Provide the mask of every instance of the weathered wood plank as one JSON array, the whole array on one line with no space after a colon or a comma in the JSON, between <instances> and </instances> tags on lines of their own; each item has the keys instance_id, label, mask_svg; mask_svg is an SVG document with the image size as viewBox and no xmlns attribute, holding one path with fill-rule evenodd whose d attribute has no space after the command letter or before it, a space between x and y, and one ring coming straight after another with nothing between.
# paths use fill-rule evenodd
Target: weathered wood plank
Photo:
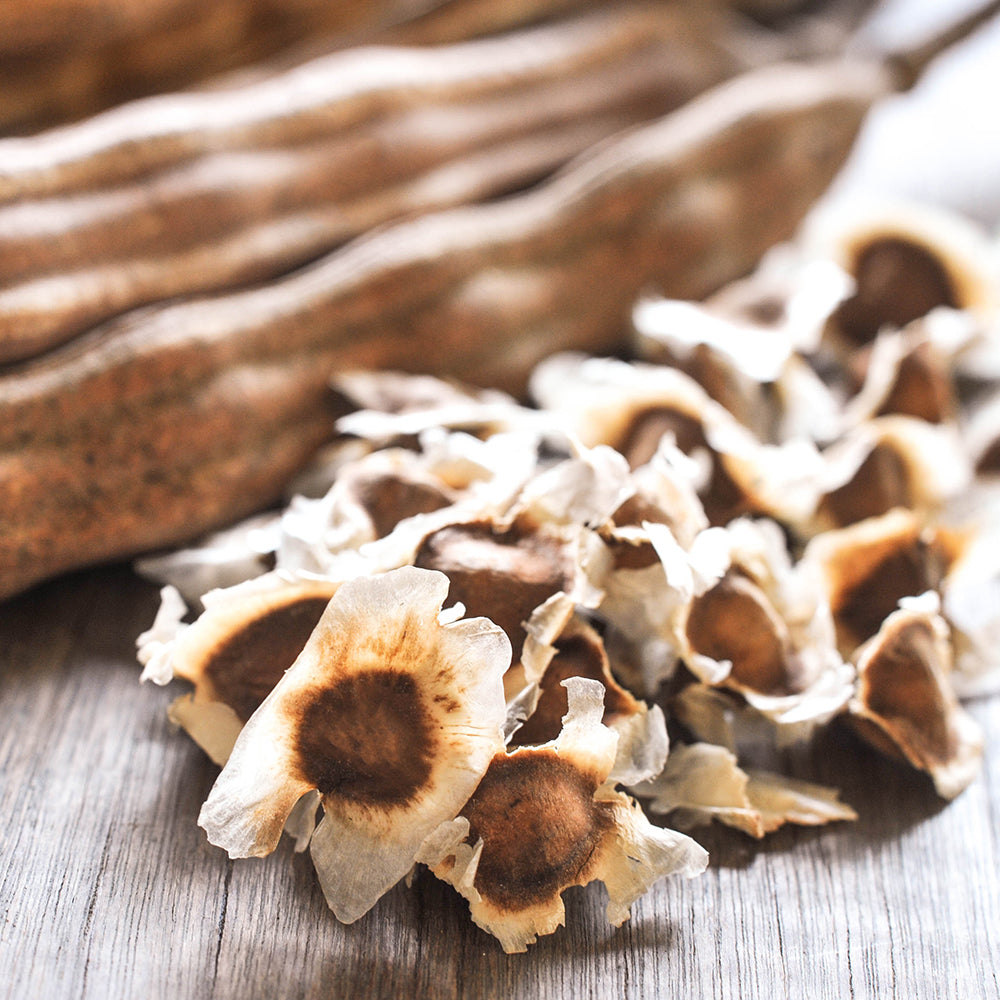
<instances>
[{"instance_id":1,"label":"weathered wood plank","mask_svg":"<svg viewBox=\"0 0 1000 1000\"><path fill-rule=\"evenodd\" d=\"M174 692L139 685L132 643L155 609L155 592L120 568L57 580L0 608L0 998L204 997L225 1000L237 996L317 997L562 998L675 996L944 998L995 1000L1000 996L1000 822L1000 752L991 738L984 774L952 804L941 803L926 780L874 755L838 729L789 762L798 774L839 784L861 821L820 831L785 830L760 843L718 827L699 835L714 859L708 873L692 882L663 882L635 906L632 920L617 931L605 924L603 892L596 887L567 892L568 926L521 956L507 956L469 921L465 902L426 872L392 891L366 918L347 928L331 918L307 860L286 844L270 859L231 862L205 841L195 819L216 771L184 735L170 730L163 713ZM1000 732L1000 697L970 706L989 734Z\"/></svg>"}]
</instances>

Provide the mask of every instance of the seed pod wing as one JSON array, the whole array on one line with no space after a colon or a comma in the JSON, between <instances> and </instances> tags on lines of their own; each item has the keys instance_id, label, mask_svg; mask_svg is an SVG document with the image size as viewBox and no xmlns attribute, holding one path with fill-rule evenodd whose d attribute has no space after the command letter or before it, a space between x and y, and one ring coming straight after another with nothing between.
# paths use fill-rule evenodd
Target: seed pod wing
<instances>
[{"instance_id":1,"label":"seed pod wing","mask_svg":"<svg viewBox=\"0 0 1000 1000\"><path fill-rule=\"evenodd\" d=\"M440 616L449 581L440 573L405 567L380 576L361 578L342 584L299 658L245 726L224 769L203 808L199 821L213 842L235 857L268 854L275 846L285 820L301 796L314 789L320 793L324 816L314 836L314 859L327 900L340 919L355 920L412 867L421 841L439 824L457 814L501 745L505 710L501 677L509 664L510 644L499 628L482 618L441 623Z\"/></svg>"}]
</instances>

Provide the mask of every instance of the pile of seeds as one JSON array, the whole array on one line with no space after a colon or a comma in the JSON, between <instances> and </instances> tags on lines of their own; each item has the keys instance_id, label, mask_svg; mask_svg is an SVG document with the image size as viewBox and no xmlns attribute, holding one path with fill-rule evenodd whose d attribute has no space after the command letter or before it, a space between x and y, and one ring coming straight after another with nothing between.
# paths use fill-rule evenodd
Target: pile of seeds
<instances>
[{"instance_id":1,"label":"pile of seeds","mask_svg":"<svg viewBox=\"0 0 1000 1000\"><path fill-rule=\"evenodd\" d=\"M634 308L635 352L629 359L556 354L535 369L528 402L428 376L367 372L338 375L334 385L348 408L330 445L290 491L288 505L219 533L192 548L140 561L140 572L164 584L160 612L138 645L144 680L188 682L168 712L223 769L199 816L210 840L234 857L267 855L285 832L311 853L325 896L338 919L353 922L420 863L467 898L473 920L514 952L563 924L562 890L597 880L605 883L612 925L659 877L704 871L707 853L682 831L716 820L758 838L786 823L819 824L855 818L835 790L750 766L757 748L806 742L834 720L846 720L866 743L928 774L938 795L953 798L978 774L984 738L959 699L1000 688L1000 568L995 541L1000 523L1000 283L992 241L967 221L910 204L814 216L795 242L775 249L754 274L699 303L646 298Z\"/></svg>"}]
</instances>

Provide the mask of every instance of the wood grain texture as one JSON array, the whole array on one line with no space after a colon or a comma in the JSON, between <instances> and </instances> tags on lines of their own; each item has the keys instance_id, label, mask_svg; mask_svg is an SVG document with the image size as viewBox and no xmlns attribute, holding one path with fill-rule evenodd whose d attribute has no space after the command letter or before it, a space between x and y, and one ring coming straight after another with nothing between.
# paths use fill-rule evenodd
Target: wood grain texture
<instances>
[{"instance_id":1,"label":"wood grain texture","mask_svg":"<svg viewBox=\"0 0 1000 1000\"><path fill-rule=\"evenodd\" d=\"M709 871L691 882L662 882L634 907L632 920L616 931L604 922L604 897L597 887L567 892L568 926L520 956L504 956L494 940L471 925L464 900L426 873L391 892L368 916L349 928L338 925L327 910L307 857L295 855L286 842L271 859L231 862L207 843L195 820L217 770L164 716L174 691L139 685L133 642L155 613L156 591L120 567L62 578L0 605L0 1000L301 998L485 998L561 1000L656 998L999 1000L1000 984L1000 696L971 703L970 710L987 732L987 756L981 776L950 805L937 799L927 780L876 756L839 730L790 762L796 775L837 784L862 817L857 823L817 831L785 830L760 843L718 827L698 834L713 856ZM984 165L980 132L974 158L955 142L940 142L935 163L957 197L973 198L993 226L1000 218L994 172ZM884 131L872 136L872 148L911 179L917 166ZM976 166L977 189L954 181L963 157ZM934 195L936 184L906 186L894 172L886 186ZM852 178L872 176L866 159Z\"/></svg>"},{"instance_id":2,"label":"wood grain texture","mask_svg":"<svg viewBox=\"0 0 1000 1000\"><path fill-rule=\"evenodd\" d=\"M839 729L787 762L796 774L840 785L861 821L818 831L784 830L759 843L720 827L698 833L713 857L708 873L693 881L661 882L634 907L632 920L616 931L604 922L604 892L596 886L567 892L567 926L520 956L505 956L495 941L471 924L464 900L423 871L409 888L400 884L355 926L340 926L327 909L306 856L296 855L286 841L271 858L233 862L207 843L195 820L217 770L164 716L175 690L139 685L133 643L156 609L156 591L119 567L64 577L0 606L0 998L95 998L365 997L500 998L779 997L997 1000L1000 995L1000 739L1000 697L973 702L970 709L988 732L988 755L982 776L950 805L938 800L927 780L876 756Z\"/></svg>"}]
</instances>

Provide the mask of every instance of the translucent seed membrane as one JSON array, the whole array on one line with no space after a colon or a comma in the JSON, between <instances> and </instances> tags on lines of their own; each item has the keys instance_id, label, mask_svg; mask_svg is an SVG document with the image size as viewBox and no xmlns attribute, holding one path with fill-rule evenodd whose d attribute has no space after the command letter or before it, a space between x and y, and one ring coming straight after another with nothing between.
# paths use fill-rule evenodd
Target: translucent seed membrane
<instances>
[{"instance_id":1,"label":"translucent seed membrane","mask_svg":"<svg viewBox=\"0 0 1000 1000\"><path fill-rule=\"evenodd\" d=\"M694 743L673 747L666 767L657 778L633 788L636 794L650 799L649 807L652 812L669 816L671 824L684 831L716 820L759 839L786 824L813 826L858 819L851 807L840 802L837 791L828 787L760 770L744 770L738 766L736 755L724 747L707 743Z\"/></svg>"},{"instance_id":2,"label":"translucent seed membrane","mask_svg":"<svg viewBox=\"0 0 1000 1000\"><path fill-rule=\"evenodd\" d=\"M954 426L933 424L915 417L892 415L870 419L853 428L823 453L824 466L820 481L820 496L810 530L815 533L832 528L840 528L886 514L894 508L904 508L930 516L939 514L948 502L967 489L972 479L972 466Z\"/></svg>"},{"instance_id":3,"label":"translucent seed membrane","mask_svg":"<svg viewBox=\"0 0 1000 1000\"><path fill-rule=\"evenodd\" d=\"M845 404L841 425L850 427L866 419L893 414L915 418L933 424L953 423L959 416L960 402L953 367L955 356L971 336L956 336L952 324L945 324L940 317L924 317L901 330L883 332L874 341L864 374L864 381L859 392Z\"/></svg>"},{"instance_id":4,"label":"translucent seed membrane","mask_svg":"<svg viewBox=\"0 0 1000 1000\"><path fill-rule=\"evenodd\" d=\"M709 395L763 439L785 439L805 429L820 435L831 423L835 402L826 385L809 369L798 352L812 350L819 343L824 326L833 310L851 291L852 282L842 269L828 260L806 261L791 247L783 245L764 257L756 271L700 302L648 298L639 302L632 313L642 359L682 369L699 383ZM799 406L799 397L808 394L808 407Z\"/></svg>"},{"instance_id":5,"label":"translucent seed membrane","mask_svg":"<svg viewBox=\"0 0 1000 1000\"><path fill-rule=\"evenodd\" d=\"M598 600L603 546L596 534L581 525L559 525L524 514L510 521L488 518L449 524L424 536L413 556L413 565L445 573L450 581L449 600L462 604L471 613L486 616L501 626L512 643L514 665L522 665L528 680L537 680L554 651L550 643L568 621L576 605L590 606Z\"/></svg>"},{"instance_id":6,"label":"translucent seed membrane","mask_svg":"<svg viewBox=\"0 0 1000 1000\"><path fill-rule=\"evenodd\" d=\"M661 877L671 874L698 875L707 866L707 852L685 835L650 825L636 803L607 780L614 763L617 738L603 723L603 685L590 679L572 678L566 681L569 707L559 736L552 742L498 754L458 818L437 831L425 845L421 858L439 877L452 884L469 902L474 923L498 938L506 952L522 952L540 936L551 933L564 924L565 912L561 894L566 888L601 880L608 890L608 921L616 927L629 918L631 904Z\"/></svg>"},{"instance_id":7,"label":"translucent seed membrane","mask_svg":"<svg viewBox=\"0 0 1000 1000\"><path fill-rule=\"evenodd\" d=\"M509 740L508 746L538 745L556 740L562 728L562 721L568 710L568 697L565 682L571 678L586 678L601 683L604 689L603 723L618 735L616 760L611 776L617 781L628 785L660 772L666 759L669 744L662 709L656 705L648 705L619 684L613 675L604 643L597 629L581 618L574 617L555 642L555 654L540 680L537 700L531 713Z\"/></svg>"},{"instance_id":8,"label":"translucent seed membrane","mask_svg":"<svg viewBox=\"0 0 1000 1000\"><path fill-rule=\"evenodd\" d=\"M274 850L289 814L305 794L318 791L324 815L309 844L319 880L331 909L345 923L357 919L412 868L421 841L431 830L457 814L501 747L505 708L501 678L510 661L510 643L500 628L483 619L442 620L441 608L448 589L447 577L435 572L405 567L382 575L349 580L340 586L299 657L244 727L198 818L211 840L234 857L263 856Z\"/></svg>"},{"instance_id":9,"label":"translucent seed membrane","mask_svg":"<svg viewBox=\"0 0 1000 1000\"><path fill-rule=\"evenodd\" d=\"M772 516L781 521L798 522L815 503L813 477L819 469L819 456L812 443L802 438L775 445L764 443L686 373L666 365L638 364L562 353L546 361L536 371L530 387L541 404L556 410L586 445L607 444L621 452L635 470L651 461L665 438L695 460L698 471L697 491L711 524L720 525L746 513Z\"/></svg>"},{"instance_id":10,"label":"translucent seed membrane","mask_svg":"<svg viewBox=\"0 0 1000 1000\"><path fill-rule=\"evenodd\" d=\"M834 624L819 577L808 563L793 564L776 524L740 519L731 523L722 535L729 547L729 567L716 583L693 597L683 619L685 645L681 654L692 671L715 684L722 685L771 723L777 741L790 742L808 737L841 710L853 692L854 672L837 651ZM716 700L720 710L730 711L727 701ZM728 665L726 672L711 669L711 664Z\"/></svg>"}]
</instances>

